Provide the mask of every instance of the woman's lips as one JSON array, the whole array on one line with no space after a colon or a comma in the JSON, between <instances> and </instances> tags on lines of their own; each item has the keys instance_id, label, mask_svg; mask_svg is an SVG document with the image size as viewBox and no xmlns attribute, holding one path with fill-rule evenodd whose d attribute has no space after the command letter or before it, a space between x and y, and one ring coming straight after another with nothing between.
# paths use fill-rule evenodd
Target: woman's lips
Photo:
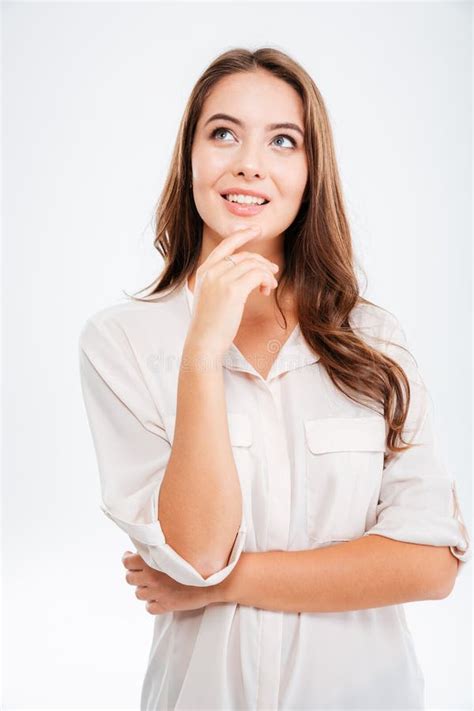
<instances>
[{"instance_id":1,"label":"woman's lips","mask_svg":"<svg viewBox=\"0 0 474 711\"><path fill-rule=\"evenodd\" d=\"M233 214L240 216L250 216L258 214L270 203L261 204L263 205L251 204L243 204L229 201L225 197L221 196L228 210Z\"/></svg>"}]
</instances>

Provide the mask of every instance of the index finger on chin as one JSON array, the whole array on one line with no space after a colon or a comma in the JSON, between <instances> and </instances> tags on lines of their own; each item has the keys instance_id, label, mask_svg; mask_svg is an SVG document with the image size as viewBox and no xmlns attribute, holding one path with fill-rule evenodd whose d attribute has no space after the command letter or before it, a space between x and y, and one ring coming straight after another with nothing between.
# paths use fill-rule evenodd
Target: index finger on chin
<instances>
[{"instance_id":1,"label":"index finger on chin","mask_svg":"<svg viewBox=\"0 0 474 711\"><path fill-rule=\"evenodd\" d=\"M235 249L246 243L249 240L258 238L261 234L261 228L258 226L251 226L247 227L242 227L234 230L219 243L212 251L206 261L209 267L214 263L233 253Z\"/></svg>"}]
</instances>

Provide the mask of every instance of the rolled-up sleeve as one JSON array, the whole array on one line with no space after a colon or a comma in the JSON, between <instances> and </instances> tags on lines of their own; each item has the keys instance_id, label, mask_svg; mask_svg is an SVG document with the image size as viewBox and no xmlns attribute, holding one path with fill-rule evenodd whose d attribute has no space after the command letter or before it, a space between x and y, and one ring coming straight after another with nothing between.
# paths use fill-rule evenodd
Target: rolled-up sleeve
<instances>
[{"instance_id":1,"label":"rolled-up sleeve","mask_svg":"<svg viewBox=\"0 0 474 711\"><path fill-rule=\"evenodd\" d=\"M410 399L408 417L403 430L403 438L416 446L395 455L384 468L376 515L376 522L364 535L376 534L402 541L437 546L446 546L459 561L458 576L472 556L469 533L462 514L455 479L447 472L438 449L434 432L433 403L420 374L415 360L409 349L405 333L397 319L393 317L390 337L383 351L404 368L410 383Z\"/></svg>"},{"instance_id":2,"label":"rolled-up sleeve","mask_svg":"<svg viewBox=\"0 0 474 711\"><path fill-rule=\"evenodd\" d=\"M168 575L178 582L189 586L210 586L221 582L234 568L243 549L246 533L243 517L226 567L205 578L167 543L157 515L157 504L159 492L171 451L171 446L160 415L126 334L119 323L110 317L96 322L90 318L82 328L79 338L79 367L82 392L98 465L102 499L101 510L127 534L138 552L149 566Z\"/></svg>"}]
</instances>

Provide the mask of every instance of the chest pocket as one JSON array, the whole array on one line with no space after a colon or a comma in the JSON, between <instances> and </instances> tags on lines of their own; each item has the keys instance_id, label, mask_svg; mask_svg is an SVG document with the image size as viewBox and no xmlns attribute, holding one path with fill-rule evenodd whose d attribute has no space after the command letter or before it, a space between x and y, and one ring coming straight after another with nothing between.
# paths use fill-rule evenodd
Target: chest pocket
<instances>
[{"instance_id":1,"label":"chest pocket","mask_svg":"<svg viewBox=\"0 0 474 711\"><path fill-rule=\"evenodd\" d=\"M383 471L386 432L385 421L381 415L364 417L335 417L304 420L305 442L306 519L308 536L313 542L322 543L347 540L363 535L370 507L377 503Z\"/></svg>"}]
</instances>

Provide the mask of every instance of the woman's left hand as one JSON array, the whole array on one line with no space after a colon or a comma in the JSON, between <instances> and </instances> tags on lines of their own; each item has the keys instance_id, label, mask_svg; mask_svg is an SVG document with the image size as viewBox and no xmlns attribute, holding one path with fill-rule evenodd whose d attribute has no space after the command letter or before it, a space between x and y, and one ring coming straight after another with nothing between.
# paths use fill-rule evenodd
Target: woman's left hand
<instances>
[{"instance_id":1,"label":"woman's left hand","mask_svg":"<svg viewBox=\"0 0 474 711\"><path fill-rule=\"evenodd\" d=\"M127 570L126 580L129 584L137 586L135 593L136 597L140 600L146 601L146 610L151 614L162 614L173 611L179 611L196 609L204 607L212 603L221 602L218 585L210 586L187 586L179 583L167 575L148 566L139 554L126 551L122 557L122 562Z\"/></svg>"}]
</instances>

